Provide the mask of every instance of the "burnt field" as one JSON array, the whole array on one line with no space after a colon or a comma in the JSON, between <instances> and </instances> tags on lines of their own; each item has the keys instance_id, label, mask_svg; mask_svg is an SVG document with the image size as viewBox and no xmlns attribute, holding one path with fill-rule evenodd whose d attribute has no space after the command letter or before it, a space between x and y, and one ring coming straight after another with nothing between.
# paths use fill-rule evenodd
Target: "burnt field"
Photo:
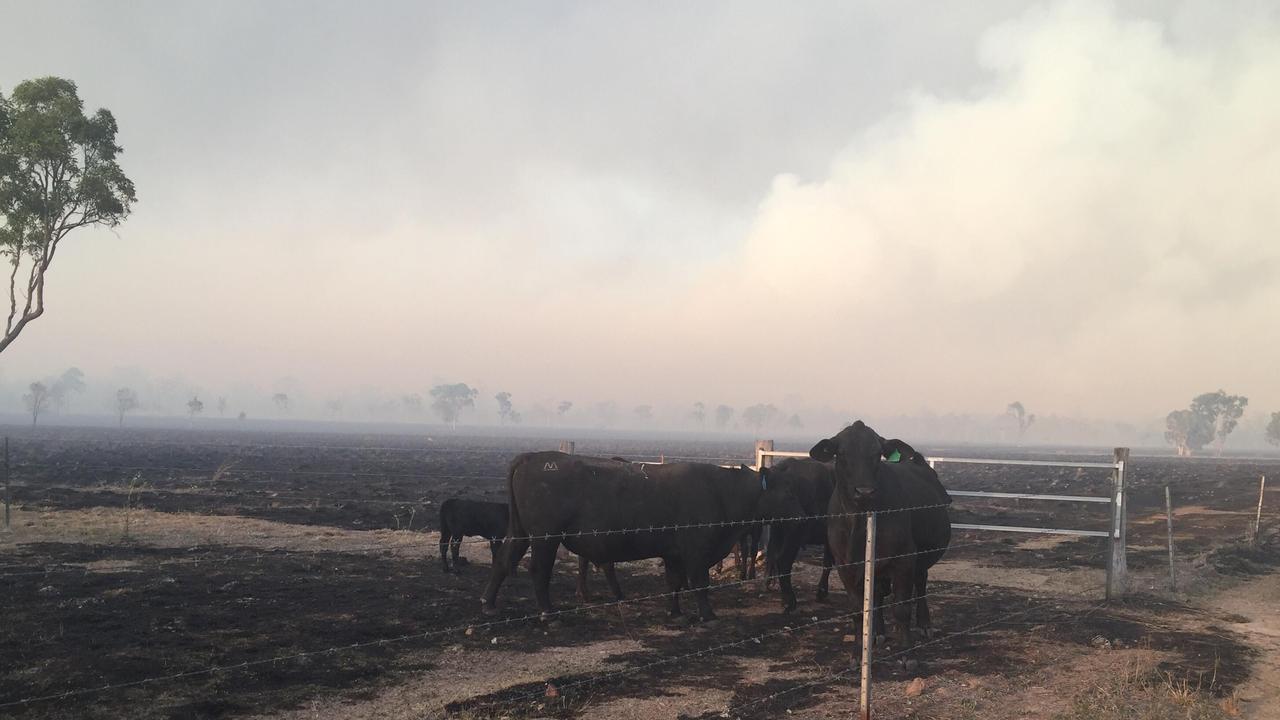
<instances>
[{"instance_id":1,"label":"burnt field","mask_svg":"<svg viewBox=\"0 0 1280 720\"><path fill-rule=\"evenodd\" d=\"M796 582L801 608L786 616L775 593L726 571L710 597L721 618L692 628L666 620L665 590L657 562L620 564L618 577L632 602L607 603L597 574L595 608L574 598L574 562L563 556L552 590L561 614L553 624L538 622L528 578L523 571L503 588L499 618L481 618L478 599L490 566L484 542L463 546L472 563L459 576L441 572L435 541L438 507L449 496L504 500L506 463L520 450L555 448L555 441L530 438L78 430L14 431L10 459L14 497L13 532L1 536L0 715L20 717L750 717L847 715L857 706L846 638L850 608L837 578L828 604L812 599L819 553L807 551ZM1133 593L1120 603L1102 604L1104 540L960 531L930 584L938 635L918 650L921 667L909 674L892 662L893 646L878 649L876 710L879 717L1076 717L1077 703L1178 702L1178 682L1190 690L1178 718L1193 710L1226 713L1265 686L1246 618L1211 601L1217 594L1254 583L1280 558L1273 522L1256 550L1239 545L1253 519L1259 474L1274 474L1280 462L1134 457L1130 466L1129 559ZM939 473L948 488L1106 496L1112 483L1106 470L944 464ZM1108 505L958 498L951 516L957 522L1106 530ZM751 460L749 440L578 439L577 453L645 459ZM1174 495L1179 590L1168 591L1164 486ZM1101 456L946 448L945 455L1099 461Z\"/></svg>"}]
</instances>

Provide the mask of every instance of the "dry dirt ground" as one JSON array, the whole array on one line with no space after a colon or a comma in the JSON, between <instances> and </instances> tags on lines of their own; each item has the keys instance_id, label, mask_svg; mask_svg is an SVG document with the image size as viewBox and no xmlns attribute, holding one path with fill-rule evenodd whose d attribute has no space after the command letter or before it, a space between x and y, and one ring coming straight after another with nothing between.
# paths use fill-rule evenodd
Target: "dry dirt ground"
<instances>
[{"instance_id":1,"label":"dry dirt ground","mask_svg":"<svg viewBox=\"0 0 1280 720\"><path fill-rule=\"evenodd\" d=\"M525 572L506 584L497 621L478 613L478 596L488 572L488 545L464 545L472 564L459 575L442 574L436 554L433 511L445 496L501 496L501 468L513 453L537 441L455 440L448 447L391 437L288 437L68 433L17 441L15 532L0 536L0 573L5 621L0 627L0 717L484 718L846 717L855 711L846 599L836 579L829 604L813 601L817 554L807 554L797 579L800 609L785 616L774 593L725 573L711 597L721 619L692 627L668 621L660 598L584 609L573 597L573 561L562 561L552 592L565 614L557 624L538 623ZM1280 622L1276 608L1280 546L1274 524L1267 526L1258 549L1238 542L1249 523L1262 461L1183 462L1151 459L1134 461L1130 556L1133 593L1119 603L1102 604L1102 547L1097 541L963 532L930 579L937 635L916 648L919 669L902 671L892 644L877 649L875 709L883 718L1278 718ZM941 469L949 487L1106 494L1107 478L1071 470L1034 473L995 465ZM956 519L1024 525L1099 526L1097 510L1010 501L957 503ZM578 449L596 454L744 456L749 447L615 441ZM620 565L621 584L632 599L665 591L656 562ZM1169 591L1162 485L1175 487L1178 592Z\"/></svg>"}]
</instances>

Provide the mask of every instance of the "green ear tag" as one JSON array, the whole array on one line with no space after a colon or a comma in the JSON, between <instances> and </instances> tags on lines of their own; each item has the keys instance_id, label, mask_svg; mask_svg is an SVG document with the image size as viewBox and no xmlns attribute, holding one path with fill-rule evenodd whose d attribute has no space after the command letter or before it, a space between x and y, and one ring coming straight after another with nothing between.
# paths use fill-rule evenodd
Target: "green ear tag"
<instances>
[{"instance_id":1,"label":"green ear tag","mask_svg":"<svg viewBox=\"0 0 1280 720\"><path fill-rule=\"evenodd\" d=\"M888 462L894 463L898 463L901 459L901 455L900 451L895 449L887 458Z\"/></svg>"}]
</instances>

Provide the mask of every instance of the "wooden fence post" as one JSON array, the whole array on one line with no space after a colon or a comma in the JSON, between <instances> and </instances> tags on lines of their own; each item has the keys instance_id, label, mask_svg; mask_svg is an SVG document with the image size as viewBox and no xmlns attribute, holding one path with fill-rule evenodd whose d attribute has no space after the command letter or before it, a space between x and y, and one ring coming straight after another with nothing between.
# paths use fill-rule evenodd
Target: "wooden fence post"
<instances>
[{"instance_id":1,"label":"wooden fence post","mask_svg":"<svg viewBox=\"0 0 1280 720\"><path fill-rule=\"evenodd\" d=\"M1265 493L1265 474L1260 477L1260 485L1259 498L1256 515L1252 541L1255 546L1260 543L1260 523Z\"/></svg>"},{"instance_id":2,"label":"wooden fence post","mask_svg":"<svg viewBox=\"0 0 1280 720\"><path fill-rule=\"evenodd\" d=\"M1165 485L1165 489L1168 553L1169 567L1170 587L1171 591L1176 591L1176 584L1174 550L1172 522L1172 511L1171 498L1169 486Z\"/></svg>"},{"instance_id":3,"label":"wooden fence post","mask_svg":"<svg viewBox=\"0 0 1280 720\"><path fill-rule=\"evenodd\" d=\"M1113 472L1112 523L1109 539L1110 552L1108 557L1106 595L1107 600L1117 599L1124 594L1127 582L1127 557L1126 552L1127 530L1127 507L1126 478L1130 453L1129 448L1114 448L1114 459L1116 468Z\"/></svg>"},{"instance_id":4,"label":"wooden fence post","mask_svg":"<svg viewBox=\"0 0 1280 720\"><path fill-rule=\"evenodd\" d=\"M561 441L559 450L563 453L568 454L574 454L575 446L575 441L563 440L565 441Z\"/></svg>"},{"instance_id":5,"label":"wooden fence post","mask_svg":"<svg viewBox=\"0 0 1280 720\"><path fill-rule=\"evenodd\" d=\"M860 720L871 720L871 656L874 639L873 630L875 558L876 524L876 513L869 513L866 519L866 539L864 559L863 598L861 621L861 643L862 647L860 693Z\"/></svg>"},{"instance_id":6,"label":"wooden fence post","mask_svg":"<svg viewBox=\"0 0 1280 720\"><path fill-rule=\"evenodd\" d=\"M772 456L763 455L766 452L772 452L774 449L774 440L755 440L755 469L758 470L765 467L770 467L774 464Z\"/></svg>"}]
</instances>

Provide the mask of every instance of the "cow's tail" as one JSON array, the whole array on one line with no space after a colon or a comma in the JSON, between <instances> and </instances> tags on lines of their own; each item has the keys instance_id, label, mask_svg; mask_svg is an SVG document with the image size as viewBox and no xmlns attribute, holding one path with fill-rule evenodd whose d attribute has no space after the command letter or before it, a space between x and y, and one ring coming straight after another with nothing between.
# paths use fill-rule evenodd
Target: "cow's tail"
<instances>
[{"instance_id":1,"label":"cow's tail","mask_svg":"<svg viewBox=\"0 0 1280 720\"><path fill-rule=\"evenodd\" d=\"M508 488L509 519L506 539L524 537L526 534L518 512L514 489L515 475L526 459L526 454L521 454L512 460L508 467L507 478Z\"/></svg>"}]
</instances>

